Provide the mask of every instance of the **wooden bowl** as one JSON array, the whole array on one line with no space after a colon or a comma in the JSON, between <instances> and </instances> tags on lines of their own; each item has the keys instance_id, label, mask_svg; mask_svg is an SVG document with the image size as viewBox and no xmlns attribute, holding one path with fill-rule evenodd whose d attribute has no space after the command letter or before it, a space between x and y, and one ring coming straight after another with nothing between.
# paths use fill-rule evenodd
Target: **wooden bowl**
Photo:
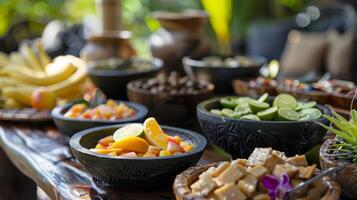
<instances>
[{"instance_id":1,"label":"wooden bowl","mask_svg":"<svg viewBox=\"0 0 357 200\"><path fill-rule=\"evenodd\" d=\"M195 200L193 199L206 200L203 198L201 198L194 195L191 190L190 187L194 182L198 180L199 175L211 167L215 167L219 164L218 163L214 163L212 164L195 166L188 169L176 176L176 178L174 182L173 189L177 200ZM327 177L323 178L324 182L328 188L327 190L321 199L326 200L339 200L340 195L341 191L339 186L338 184Z\"/></svg>"},{"instance_id":2,"label":"wooden bowl","mask_svg":"<svg viewBox=\"0 0 357 200\"><path fill-rule=\"evenodd\" d=\"M326 130L315 122L319 122L327 125L330 123L325 118L315 119L317 120L295 121L263 121L243 120L227 117L220 116L210 113L209 110L220 107L219 98L214 98L200 103L197 107L197 115L202 131L211 142L229 153L235 158L247 158L256 147L270 147L283 152L288 156L293 156L297 154L304 154L310 150L314 145L321 144L326 131ZM325 114L331 115L331 109L327 106L317 105L321 112Z\"/></svg>"},{"instance_id":3,"label":"wooden bowl","mask_svg":"<svg viewBox=\"0 0 357 200\"><path fill-rule=\"evenodd\" d=\"M347 197L351 199L357 199L357 164L355 164L351 163L341 170L331 176L332 179L340 184L342 191L342 195ZM337 139L327 139L323 144L320 150L320 164L322 169L326 169L337 166L339 162L330 158L326 157L325 154L328 150L330 145L335 143Z\"/></svg>"},{"instance_id":4,"label":"wooden bowl","mask_svg":"<svg viewBox=\"0 0 357 200\"><path fill-rule=\"evenodd\" d=\"M248 56L257 63L249 66L236 67L212 66L207 65L206 63L199 59L194 59L190 57L186 57L182 60L184 67L186 73L191 77L193 77L198 80L205 80L211 82L216 86L215 91L220 94L228 94L232 93L232 81L237 78L241 79L254 78L258 76L260 68L266 63L266 58L258 56ZM218 55L223 58L231 57L232 55L226 56Z\"/></svg>"},{"instance_id":5,"label":"wooden bowl","mask_svg":"<svg viewBox=\"0 0 357 200\"><path fill-rule=\"evenodd\" d=\"M353 96L351 96L343 94L337 93L333 93L331 96L329 103L331 105L334 107L340 108L348 110L353 109L357 109L357 99L354 100L353 105L352 103L353 99ZM350 105L352 104L352 106Z\"/></svg>"},{"instance_id":6,"label":"wooden bowl","mask_svg":"<svg viewBox=\"0 0 357 200\"><path fill-rule=\"evenodd\" d=\"M233 80L232 83L233 89L235 93L235 94L243 96L260 96L264 94L264 93L268 93L271 96L275 96L277 95L277 91L276 87L270 86L251 86L249 85L249 81L237 80Z\"/></svg>"},{"instance_id":7,"label":"wooden bowl","mask_svg":"<svg viewBox=\"0 0 357 200\"><path fill-rule=\"evenodd\" d=\"M142 82L148 79L140 79L130 82L127 86L128 97L130 101L136 102L145 105L149 110L149 115L155 117L159 121L163 123L177 124L181 121L186 121L194 116L196 111L196 105L200 102L209 98L213 96L214 86L215 85L208 83L208 89L200 92L196 94L177 94L173 95L165 93L154 94L149 91L141 89L135 87L136 82Z\"/></svg>"},{"instance_id":8,"label":"wooden bowl","mask_svg":"<svg viewBox=\"0 0 357 200\"><path fill-rule=\"evenodd\" d=\"M131 81L142 78L147 78L155 76L159 72L163 65L163 63L159 58L154 58L146 62L151 62L153 67L149 70L140 72L127 72L119 70L107 69L98 69L90 68L88 72L89 77L93 82L108 98L119 99L127 99L126 85ZM147 60L142 60L145 61Z\"/></svg>"},{"instance_id":9,"label":"wooden bowl","mask_svg":"<svg viewBox=\"0 0 357 200\"><path fill-rule=\"evenodd\" d=\"M130 158L116 157L95 153L89 150L89 149L94 147L101 138L111 135L116 130L125 125L112 125L88 129L73 135L70 141L70 146L74 155L88 172L102 185L106 185L132 189L137 187L142 188L156 188L169 184L171 185L176 175L191 166L195 165L199 160L207 144L207 140L202 135L188 130L166 126L162 126L163 130L170 135L178 135L184 140L188 141L195 145L194 149L190 152L164 157L138 157Z\"/></svg>"},{"instance_id":10,"label":"wooden bowl","mask_svg":"<svg viewBox=\"0 0 357 200\"><path fill-rule=\"evenodd\" d=\"M306 91L294 90L290 90L278 87L277 90L279 94L285 93L293 96L298 99L302 99L306 100L315 101L320 104L328 104L330 101L330 94L322 91Z\"/></svg>"},{"instance_id":11,"label":"wooden bowl","mask_svg":"<svg viewBox=\"0 0 357 200\"><path fill-rule=\"evenodd\" d=\"M69 103L63 106L59 106L53 109L51 113L55 124L60 131L66 135L71 136L78 132L89 128L101 126L113 124L120 124L138 122L142 122L147 115L148 111L146 107L140 104L135 103L126 101L117 101L118 103L122 102L129 107L134 109L136 111L136 115L132 117L122 119L114 120L104 120L84 119L70 118L63 116L71 107L74 103Z\"/></svg>"}]
</instances>

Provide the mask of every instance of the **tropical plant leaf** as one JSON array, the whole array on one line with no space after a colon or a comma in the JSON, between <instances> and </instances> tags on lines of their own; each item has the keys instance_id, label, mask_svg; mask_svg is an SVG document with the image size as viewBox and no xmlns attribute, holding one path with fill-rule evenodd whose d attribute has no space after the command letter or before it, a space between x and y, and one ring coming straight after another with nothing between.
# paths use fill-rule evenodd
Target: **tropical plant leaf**
<instances>
[{"instance_id":1,"label":"tropical plant leaf","mask_svg":"<svg viewBox=\"0 0 357 200\"><path fill-rule=\"evenodd\" d=\"M352 138L348 135L342 131L329 127L321 123L318 123L319 125L335 134L340 137L344 139L346 141L351 144L356 145L356 144Z\"/></svg>"},{"instance_id":2,"label":"tropical plant leaf","mask_svg":"<svg viewBox=\"0 0 357 200\"><path fill-rule=\"evenodd\" d=\"M351 124L347 123L347 124L340 123L342 122L337 119L333 117L326 115L324 117L334 124L337 128L349 135L351 137L353 136L352 129L353 129Z\"/></svg>"}]
</instances>

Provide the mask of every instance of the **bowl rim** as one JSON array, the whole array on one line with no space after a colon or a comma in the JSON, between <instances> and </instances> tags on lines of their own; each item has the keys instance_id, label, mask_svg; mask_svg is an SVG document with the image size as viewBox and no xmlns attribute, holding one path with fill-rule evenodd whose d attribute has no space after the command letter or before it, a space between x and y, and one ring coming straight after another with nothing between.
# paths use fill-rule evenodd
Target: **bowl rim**
<instances>
[{"instance_id":1,"label":"bowl rim","mask_svg":"<svg viewBox=\"0 0 357 200\"><path fill-rule=\"evenodd\" d=\"M182 60L182 62L185 68L188 67L200 68L205 69L218 69L231 70L244 69L261 68L268 60L268 59L262 56L258 55L245 55L233 54L231 55L211 55L214 56L222 57L233 56L244 56L257 61L258 65L254 65L242 67L228 67L214 66L210 66L206 64L201 60L195 59L189 56L185 56Z\"/></svg>"},{"instance_id":2,"label":"bowl rim","mask_svg":"<svg viewBox=\"0 0 357 200\"><path fill-rule=\"evenodd\" d=\"M123 123L140 120L148 114L148 109L143 105L138 103L122 100L113 100L118 103L123 103L129 107L136 110L136 115L132 117L115 120L101 120L103 119L97 120L90 119L74 118L70 118L66 117L61 113L68 111L69 108L75 104L77 103L75 102L71 102L67 103L64 105L55 107L51 112L51 115L53 119L58 119L64 121L71 121L89 123L99 123L108 124L119 123Z\"/></svg>"},{"instance_id":3,"label":"bowl rim","mask_svg":"<svg viewBox=\"0 0 357 200\"><path fill-rule=\"evenodd\" d=\"M117 77L135 75L148 73L153 72L157 72L162 69L163 65L163 61L161 59L154 57L150 59L151 58L146 58L134 57L136 58L145 61L150 61L152 65L154 67L146 71L136 72L138 71L128 72L124 72L121 70L117 70L99 69L95 69L91 67L88 67L88 74L89 76L93 76L112 77Z\"/></svg>"},{"instance_id":4,"label":"bowl rim","mask_svg":"<svg viewBox=\"0 0 357 200\"><path fill-rule=\"evenodd\" d=\"M215 87L216 86L212 83L204 80L199 80L202 82L203 82L208 85L208 89L197 92L199 93L192 94L194 93L188 94L177 94L159 93L155 94L147 90L141 89L134 86L134 83L137 82L144 81L149 79L151 78L140 78L142 79L138 79L130 81L127 85L127 91L134 91L134 92L148 95L159 96L168 96L173 97L192 96L196 96L209 93L214 91Z\"/></svg>"},{"instance_id":5,"label":"bowl rim","mask_svg":"<svg viewBox=\"0 0 357 200\"><path fill-rule=\"evenodd\" d=\"M312 123L325 119L321 116L320 118L312 120L294 121L256 121L243 119L239 119L223 116L219 116L209 112L206 108L206 105L215 102L220 102L218 101L222 98L231 97L246 97L237 95L235 96L226 96L218 97L210 99L204 101L199 103L196 108L197 112L200 112L215 118L228 119L237 121L242 122L247 122L259 124L293 124L308 123ZM328 113L327 114L330 114L331 110L331 108L330 107L325 105L318 104L316 105L319 110L322 111L322 114L325 114L324 110L322 109L327 109Z\"/></svg>"},{"instance_id":6,"label":"bowl rim","mask_svg":"<svg viewBox=\"0 0 357 200\"><path fill-rule=\"evenodd\" d=\"M97 131L114 128L120 128L131 123L126 123L124 124L119 124L109 125L91 128L78 132L71 137L69 143L71 148L83 154L89 155L93 157L107 159L119 160L124 161L142 161L165 160L169 160L184 157L190 156L204 151L207 145L207 139L200 134L190 130L170 126L162 125L161 127L165 130L173 130L181 132L197 139L197 142L195 147L192 151L174 155L159 157L116 157L108 155L95 153L84 147L80 144L80 140L81 140L83 136L90 134Z\"/></svg>"}]
</instances>

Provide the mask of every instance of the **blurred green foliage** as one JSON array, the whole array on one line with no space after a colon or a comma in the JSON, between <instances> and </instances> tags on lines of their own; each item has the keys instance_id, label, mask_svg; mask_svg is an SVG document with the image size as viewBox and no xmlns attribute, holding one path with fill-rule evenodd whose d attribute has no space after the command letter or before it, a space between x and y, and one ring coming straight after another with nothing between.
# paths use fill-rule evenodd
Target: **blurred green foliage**
<instances>
[{"instance_id":1,"label":"blurred green foliage","mask_svg":"<svg viewBox=\"0 0 357 200\"><path fill-rule=\"evenodd\" d=\"M12 23L26 19L39 22L45 23L53 19L60 19L65 21L70 24L82 22L83 18L89 14L95 14L95 0L0 0L0 36L6 33L9 27ZM124 27L133 32L133 43L137 50L145 54L148 50L146 40L151 33L159 28L159 24L150 17L150 11L163 10L177 11L185 9L202 9L201 1L195 0L122 0L123 6L123 22ZM227 19L230 26L230 33L231 41L236 41L245 37L247 28L252 20L261 19L279 19L291 17L302 9L310 0L226 0L230 1L231 19Z\"/></svg>"}]
</instances>

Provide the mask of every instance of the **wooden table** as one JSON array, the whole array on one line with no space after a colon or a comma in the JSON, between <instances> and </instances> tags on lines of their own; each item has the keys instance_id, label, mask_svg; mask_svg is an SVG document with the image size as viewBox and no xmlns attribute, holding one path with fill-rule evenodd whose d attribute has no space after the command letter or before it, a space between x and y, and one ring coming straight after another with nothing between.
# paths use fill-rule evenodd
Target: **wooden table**
<instances>
[{"instance_id":1,"label":"wooden table","mask_svg":"<svg viewBox=\"0 0 357 200\"><path fill-rule=\"evenodd\" d=\"M57 129L52 125L11 123L0 122L0 145L8 157L21 172L30 178L52 199L66 199L70 200L79 199L104 199L145 200L161 200L174 199L174 195L170 186L159 191L142 192L133 190L129 191L122 190L115 188L100 188L95 185L91 177L80 165L71 153L68 144L69 138L59 133ZM207 163L229 159L211 149L205 151L200 163Z\"/></svg>"}]
</instances>

